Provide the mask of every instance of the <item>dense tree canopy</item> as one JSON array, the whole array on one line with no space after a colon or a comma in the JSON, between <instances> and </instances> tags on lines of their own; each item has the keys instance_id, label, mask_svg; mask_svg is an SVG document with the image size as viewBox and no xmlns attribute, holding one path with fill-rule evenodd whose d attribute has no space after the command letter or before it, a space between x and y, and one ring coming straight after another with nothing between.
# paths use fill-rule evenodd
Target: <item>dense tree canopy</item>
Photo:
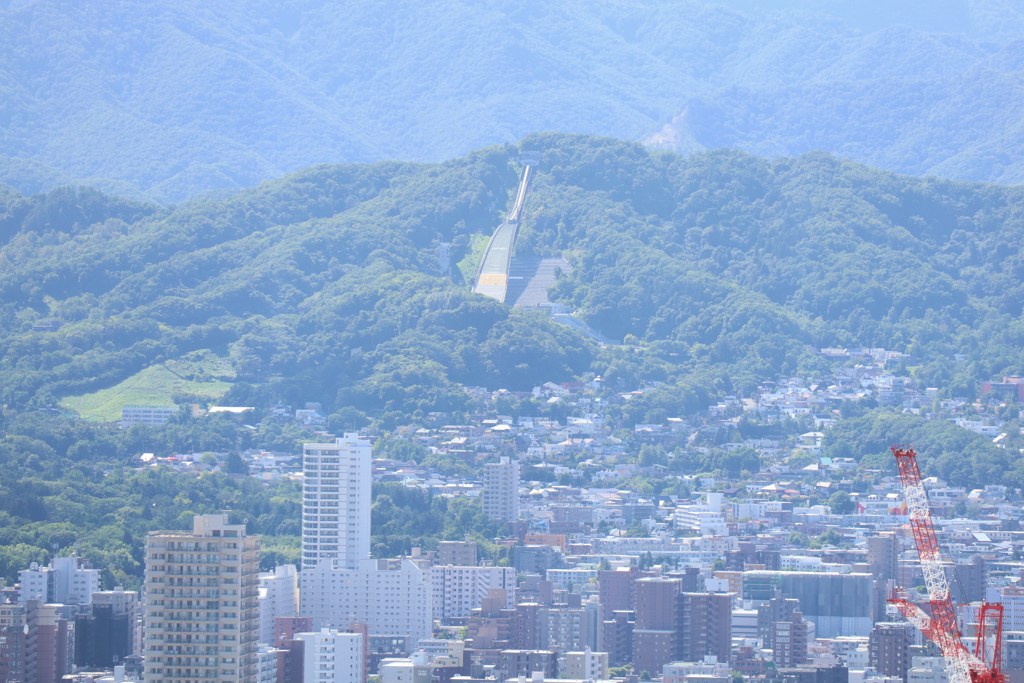
<instances>
[{"instance_id":1,"label":"dense tree canopy","mask_svg":"<svg viewBox=\"0 0 1024 683\"><path fill-rule=\"evenodd\" d=\"M515 185L515 147L492 148L440 165L388 164L315 168L227 199L198 201L170 210L73 188L30 197L0 191L0 401L6 406L0 452L0 576L69 545L107 569L109 583L138 581L143 534L151 528L186 528L191 514L229 508L267 538L266 563L294 559L297 551L298 490L295 484L263 485L243 476L238 451L250 446L294 451L307 432L261 417L278 402L319 401L333 431L414 423L435 410L455 415L474 406L468 386L527 390L544 382L601 377L609 396L604 417L617 428L695 413L728 394L744 395L763 381L794 373L824 377L821 346L881 346L903 353L900 371L942 395L972 396L979 380L1023 372L1024 190L897 177L818 154L771 161L720 151L688 157L651 153L636 145L586 137L541 135L523 142L543 155L521 227L520 254L565 254L572 266L550 293L613 343L601 346L571 326L473 294L454 268L472 242L495 226ZM947 423L860 408L829 433L824 452L886 470L888 444L910 440L921 449L923 467L959 485L998 481L1024 486L1024 467L988 441ZM231 386L224 402L257 407L249 428L228 417L177 419L161 429L119 429L63 418L53 406L66 397L106 388L158 365L184 381L215 375ZM384 487L374 506L378 551L390 554L474 529L490 533L473 502ZM755 452L728 446L752 426L742 422L724 433L703 435L695 450L643 450L637 460L682 474L710 472L736 477L761 466ZM137 455L216 451L228 454L221 472L194 476L138 465ZM558 407L511 395L500 404L507 413L558 416ZM456 469L427 452L384 440L382 453ZM172 397L181 404L195 401L187 392ZM614 394L639 389L626 401Z\"/></svg>"},{"instance_id":2,"label":"dense tree canopy","mask_svg":"<svg viewBox=\"0 0 1024 683\"><path fill-rule=\"evenodd\" d=\"M5 193L4 243L0 250L0 372L7 404L44 406L114 384L143 369L207 348L227 359L240 401L320 401L332 412L394 420L402 414L460 408L466 400L461 385L519 389L594 373L604 375L613 388L630 389L645 381L666 385L627 409L636 420L654 408L684 414L725 393L744 392L779 374L818 371L818 346L881 346L907 354L906 366L922 384L970 396L977 380L1020 372L1024 364L1022 190L891 176L818 153L771 162L728 151L687 157L650 153L637 145L584 137L537 135L522 144L543 154L526 210L517 253L566 254L573 266L551 293L601 334L632 348L596 347L576 330L470 293L453 267L475 235L486 234L495 226L515 184L514 147L491 148L442 165L387 164L315 168L224 200L196 201L171 211L106 197L90 190L61 190L31 198ZM451 259L441 264L439 244L452 244Z\"/></svg>"}]
</instances>

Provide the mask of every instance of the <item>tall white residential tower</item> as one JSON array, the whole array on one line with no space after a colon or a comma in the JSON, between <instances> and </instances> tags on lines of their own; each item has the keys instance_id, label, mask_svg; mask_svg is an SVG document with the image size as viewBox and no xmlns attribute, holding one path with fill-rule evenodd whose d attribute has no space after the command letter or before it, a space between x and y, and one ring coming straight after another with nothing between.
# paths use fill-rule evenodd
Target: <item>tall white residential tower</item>
<instances>
[{"instance_id":1,"label":"tall white residential tower","mask_svg":"<svg viewBox=\"0 0 1024 683\"><path fill-rule=\"evenodd\" d=\"M509 523L517 521L519 514L519 463L503 455L498 463L489 463L484 466L483 475L483 491L482 500L484 512L489 519Z\"/></svg>"},{"instance_id":2,"label":"tall white residential tower","mask_svg":"<svg viewBox=\"0 0 1024 683\"><path fill-rule=\"evenodd\" d=\"M348 433L331 443L306 443L303 448L302 567L311 569L323 560L337 560L346 568L353 569L370 556L371 464L372 460L370 440L354 433Z\"/></svg>"}]
</instances>

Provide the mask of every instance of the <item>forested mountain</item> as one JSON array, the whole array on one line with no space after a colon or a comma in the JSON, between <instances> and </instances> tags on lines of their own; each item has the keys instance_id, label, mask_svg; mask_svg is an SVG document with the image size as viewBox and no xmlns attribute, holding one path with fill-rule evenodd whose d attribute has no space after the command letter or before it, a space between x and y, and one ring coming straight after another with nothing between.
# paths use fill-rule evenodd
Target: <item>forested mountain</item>
<instances>
[{"instance_id":1,"label":"forested mountain","mask_svg":"<svg viewBox=\"0 0 1024 683\"><path fill-rule=\"evenodd\" d=\"M552 294L605 336L629 343L599 348L582 335L535 312L514 310L472 293L453 264L496 225L516 184L516 147L492 147L443 164L379 164L316 167L222 200L193 201L171 211L78 188L27 197L0 193L0 381L7 404L43 406L111 385L146 368L205 349L226 359L235 383L227 402L322 401L329 411L392 423L432 410L457 410L466 399L462 385L527 389L538 383L601 374L614 387L630 389L647 380L664 384L630 405L638 420L654 406L680 415L703 407L718 394L751 390L758 382L791 372L816 373L823 345L882 346L908 354L907 366L924 385L970 394L977 380L1024 369L1024 214L1024 189L897 177L818 153L768 162L736 151L683 156L647 151L637 144L577 136L539 135L523 140L523 146L541 153L539 172L526 205L518 253L565 253L574 267ZM443 243L451 243L451 263L438 263Z\"/></svg>"},{"instance_id":2,"label":"forested mountain","mask_svg":"<svg viewBox=\"0 0 1024 683\"><path fill-rule=\"evenodd\" d=\"M318 163L363 162L389 158L436 162L488 144L512 142L535 130L553 130L647 140L686 151L733 146L771 157L821 149L893 171L1012 183L1024 180L1022 161L1011 153L1023 143L1021 64L1024 10L1011 0L915 0L901 3L788 0L784 2L660 0L539 3L450 1L425 3L301 0L150 3L6 0L0 8L0 181L30 193L74 180L123 195L177 201L205 191L246 186Z\"/></svg>"}]
</instances>

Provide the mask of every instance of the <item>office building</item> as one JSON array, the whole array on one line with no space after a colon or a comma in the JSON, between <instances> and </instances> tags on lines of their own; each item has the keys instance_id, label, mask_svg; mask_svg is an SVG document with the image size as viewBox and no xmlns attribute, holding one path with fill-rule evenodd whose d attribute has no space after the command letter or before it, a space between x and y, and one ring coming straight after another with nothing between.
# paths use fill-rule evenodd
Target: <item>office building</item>
<instances>
[{"instance_id":1,"label":"office building","mask_svg":"<svg viewBox=\"0 0 1024 683\"><path fill-rule=\"evenodd\" d=\"M684 661L674 662L664 665L662 673L662 683L732 683L732 672L728 662L719 662L711 658L699 662L688 662Z\"/></svg>"},{"instance_id":2,"label":"office building","mask_svg":"<svg viewBox=\"0 0 1024 683\"><path fill-rule=\"evenodd\" d=\"M433 683L433 669L424 652L418 651L409 658L389 658L382 660L379 668L381 683Z\"/></svg>"},{"instance_id":3,"label":"office building","mask_svg":"<svg viewBox=\"0 0 1024 683\"><path fill-rule=\"evenodd\" d=\"M555 653L549 650L518 650L508 649L500 651L496 671L498 679L502 681L520 676L530 679L538 672L542 673L544 678L554 678L557 662Z\"/></svg>"},{"instance_id":4,"label":"office building","mask_svg":"<svg viewBox=\"0 0 1024 683\"><path fill-rule=\"evenodd\" d=\"M948 676L945 669L945 660L941 657L915 656L912 659L912 665L907 674L907 683L948 683ZM1004 669L1008 683L1020 683L1020 677L1015 678L1011 671Z\"/></svg>"},{"instance_id":5,"label":"office building","mask_svg":"<svg viewBox=\"0 0 1024 683\"><path fill-rule=\"evenodd\" d=\"M256 680L257 674L257 643L259 627L258 600L258 538L246 534L244 525L229 524L227 514L195 516L192 532L160 531L148 533L146 545L145 588L145 677L147 681L194 683L199 681L236 682Z\"/></svg>"},{"instance_id":6,"label":"office building","mask_svg":"<svg viewBox=\"0 0 1024 683\"><path fill-rule=\"evenodd\" d=\"M371 469L372 460L370 440L353 433L347 433L331 443L306 443L303 447L302 564L303 568L314 567L323 560L338 560L343 568L354 569L370 556Z\"/></svg>"},{"instance_id":7,"label":"office building","mask_svg":"<svg viewBox=\"0 0 1024 683\"><path fill-rule=\"evenodd\" d=\"M517 521L519 516L519 463L503 455L498 463L489 463L484 466L482 503L484 512L489 519L506 523L511 523Z\"/></svg>"}]
</instances>

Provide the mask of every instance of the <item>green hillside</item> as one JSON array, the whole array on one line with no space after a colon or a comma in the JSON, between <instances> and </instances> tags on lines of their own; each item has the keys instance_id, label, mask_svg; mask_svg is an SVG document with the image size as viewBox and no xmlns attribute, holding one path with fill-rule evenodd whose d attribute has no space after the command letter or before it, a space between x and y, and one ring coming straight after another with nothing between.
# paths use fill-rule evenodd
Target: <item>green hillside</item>
<instances>
[{"instance_id":1,"label":"green hillside","mask_svg":"<svg viewBox=\"0 0 1024 683\"><path fill-rule=\"evenodd\" d=\"M639 412L656 404L675 413L694 411L724 392L745 391L781 373L815 372L822 346L880 346L904 352L920 383L963 394L973 393L976 381L1024 369L1022 189L898 177L819 154L768 161L733 151L680 157L606 139L547 135L526 139L522 145L543 151L539 173L525 210L519 253L566 253L575 267L553 294L604 335L642 349L642 354L595 346L580 334L537 313L513 310L471 293L456 265L497 224L516 180L514 147L491 148L439 165L387 164L317 167L224 200L193 201L169 213L82 190L8 199L0 228L0 385L9 404L45 406L116 386L145 369L203 349L222 349L229 368L217 372L235 383L225 400L247 405L320 400L330 411L353 410L390 423L421 411L458 409L467 402L463 386L520 389L595 373L626 389L648 380L665 384L633 404ZM437 271L437 245L451 243L449 271Z\"/></svg>"},{"instance_id":2,"label":"green hillside","mask_svg":"<svg viewBox=\"0 0 1024 683\"><path fill-rule=\"evenodd\" d=\"M84 182L114 193L174 202L206 191L235 189L319 163L360 162L393 158L436 162L490 144L508 143L539 129L643 139L684 151L736 147L771 157L819 149L900 172L1002 182L1024 182L1024 165L1011 152L1024 142L1024 125L1013 113L1024 109L1019 42L1024 35L1024 10L1016 3L948 0L889 3L645 0L629 3L575 0L546 4L456 2L409 3L353 1L343 7L321 1L106 3L102 6L44 1L0 4L0 181L31 193L67 182Z\"/></svg>"},{"instance_id":3,"label":"green hillside","mask_svg":"<svg viewBox=\"0 0 1024 683\"><path fill-rule=\"evenodd\" d=\"M316 436L298 424L269 417L277 404L322 403L329 430L379 427L378 453L410 457L420 447L392 436L396 427L430 422L434 410L455 421L475 406L466 387L529 389L538 383L602 376L608 400L603 417L636 448L638 462L658 452L629 438L635 423L694 415L729 394L746 398L760 381L795 375L815 382L830 376L820 346L881 346L907 354L899 373L943 395L971 396L978 380L1024 371L1024 195L1024 189L898 177L818 153L769 161L733 151L684 156L650 152L637 144L583 136L537 135L521 144L542 154L521 227L519 253L565 254L574 267L551 294L615 343L603 347L540 314L514 310L473 294L459 269L503 215L517 179L515 146L488 148L442 164L382 164L315 167L222 200L193 201L171 211L76 188L27 197L0 188L0 421L0 576L11 580L29 563L70 548L103 570L106 585L139 586L147 530L186 527L193 513L229 509L264 537L263 566L298 561L300 484L286 479L266 484L247 476L239 452L251 448L288 451ZM895 440L910 439L925 448L927 468L958 485L1024 482L1024 466L986 438L944 421L863 406L829 431L824 452L833 457L860 457L866 467L892 465L884 450ZM426 494L395 484L379 490L374 510L375 552L393 555L441 538L494 537L476 500ZM244 423L230 414L175 420L162 427L121 429L55 414L61 404L98 419L115 417L120 402L202 403L205 390L230 404L253 406L267 418ZM737 471L758 465L757 455L711 448L686 471ZM203 475L137 465L144 454L198 453ZM442 242L452 247L448 271L438 268ZM615 402L615 394L644 386L643 395ZM515 396L494 402L514 410Z\"/></svg>"},{"instance_id":4,"label":"green hillside","mask_svg":"<svg viewBox=\"0 0 1024 683\"><path fill-rule=\"evenodd\" d=\"M61 406L88 420L113 421L120 420L122 408L127 405L142 405L171 406L190 401L202 402L213 401L223 396L231 388L231 383L224 380L233 377L233 371L229 366L222 368L218 358L208 352L201 351L190 354L183 359L174 360L147 367L113 386L78 396L69 396L61 401Z\"/></svg>"}]
</instances>

